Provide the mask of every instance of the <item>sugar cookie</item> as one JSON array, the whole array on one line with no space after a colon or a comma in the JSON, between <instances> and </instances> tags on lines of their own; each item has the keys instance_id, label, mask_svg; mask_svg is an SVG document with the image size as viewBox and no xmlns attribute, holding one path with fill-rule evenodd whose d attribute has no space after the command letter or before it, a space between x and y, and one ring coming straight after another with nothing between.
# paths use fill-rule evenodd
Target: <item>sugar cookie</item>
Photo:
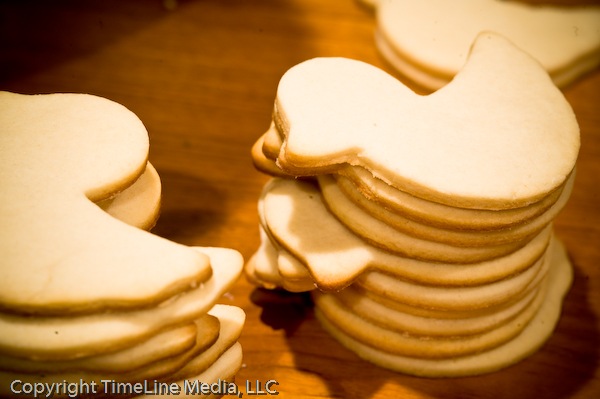
<instances>
[{"instance_id":1,"label":"sugar cookie","mask_svg":"<svg viewBox=\"0 0 600 399\"><path fill-rule=\"evenodd\" d=\"M348 197L356 202L362 201L366 198L378 203L381 207L400 214L415 221L437 227L464 230L494 230L511 227L529 221L543 213L559 199L564 189L564 184L537 202L531 203L524 207L502 210L468 209L450 206L421 199L387 184L383 181L373 176L371 172L359 166L347 166L340 169L335 177L339 187ZM286 178L292 177L277 166L277 158L283 142L274 124L255 143L252 150L252 157L259 170L272 176ZM574 179L573 175L565 184Z\"/></svg>"},{"instance_id":2,"label":"sugar cookie","mask_svg":"<svg viewBox=\"0 0 600 399\"><path fill-rule=\"evenodd\" d=\"M66 361L39 361L2 355L0 355L0 370L33 373L77 371L123 372L132 370L162 359L180 354L190 349L197 341L197 328L195 322L184 325L166 329L138 344L119 351ZM202 327L208 331L214 330L215 334L207 334L206 336L209 340L217 338L218 320L212 317L203 319Z\"/></svg>"},{"instance_id":3,"label":"sugar cookie","mask_svg":"<svg viewBox=\"0 0 600 399\"><path fill-rule=\"evenodd\" d=\"M274 178L266 184L259 202L265 209L266 224L270 232L281 246L307 266L313 279L319 288L327 290L336 290L347 286L366 270L381 270L404 278L423 283L447 285L472 285L495 281L519 272L533 264L544 252L550 236L550 226L520 249L503 257L472 264L455 264L431 263L395 255L368 244L349 230L330 214L321 199L321 194L313 183ZM318 230L312 227L319 225Z\"/></svg>"},{"instance_id":4,"label":"sugar cookie","mask_svg":"<svg viewBox=\"0 0 600 399\"><path fill-rule=\"evenodd\" d=\"M305 266L291 254L272 242L268 237L262 226L260 230L261 243L251 260L250 265L246 265L245 269L250 280L266 288L272 289L279 287L291 292L303 292L312 290L316 288L311 276Z\"/></svg>"},{"instance_id":5,"label":"sugar cookie","mask_svg":"<svg viewBox=\"0 0 600 399\"><path fill-rule=\"evenodd\" d=\"M146 230L150 230L156 223L160 213L161 195L161 185L160 178L155 168L149 162L144 173L129 187L112 197L103 200L96 203L99 207L112 216L130 225Z\"/></svg>"},{"instance_id":6,"label":"sugar cookie","mask_svg":"<svg viewBox=\"0 0 600 399\"><path fill-rule=\"evenodd\" d=\"M464 65L473 39L482 31L493 31L503 35L540 62L558 86L564 86L600 64L600 33L597 28L600 22L600 7L594 6L575 7L543 5L530 5L519 2L510 2L495 0L462 0L450 2L439 0L421 1L417 4L407 0L382 1L376 4L377 34L376 44L386 59L403 74L428 90L436 90L448 83Z\"/></svg>"},{"instance_id":7,"label":"sugar cookie","mask_svg":"<svg viewBox=\"0 0 600 399\"><path fill-rule=\"evenodd\" d=\"M198 356L193 359L177 372L168 377L169 380L174 381L195 376L205 371L224 353L237 342L243 328L245 317L245 313L240 308L224 305L217 305L208 313L220 320L221 329L216 342Z\"/></svg>"},{"instance_id":8,"label":"sugar cookie","mask_svg":"<svg viewBox=\"0 0 600 399\"><path fill-rule=\"evenodd\" d=\"M310 60L294 66L284 74L279 83L274 111L274 122L285 137L277 162L285 172L296 175L332 173L347 165L360 165L385 182L421 198L454 206L482 209L508 209L525 206L544 197L564 183L574 168L579 148L579 129L571 107L537 62L499 35L485 33L477 37L466 64L450 84L429 96L419 96L391 76L376 68L364 63L341 58L322 58Z\"/></svg>"},{"instance_id":9,"label":"sugar cookie","mask_svg":"<svg viewBox=\"0 0 600 399\"><path fill-rule=\"evenodd\" d=\"M565 200L568 195L564 191L565 186L572 188L574 177L574 171L564 184L538 202L532 203L524 207L502 210L468 209L443 205L439 203L424 200L391 186L374 176L367 170L358 166L348 166L340 169L334 177L340 189L351 199L358 204L362 203L366 200L377 202L380 213L382 209L387 209L417 222L441 228L456 229L463 231L497 230L511 227L528 222L545 212L556 203L559 198ZM279 168L276 162L278 154L281 150L282 140L274 124L272 124L268 131L259 138L253 147L252 157L261 158L259 162L264 164L260 170L272 176L285 178L291 176Z\"/></svg>"},{"instance_id":10,"label":"sugar cookie","mask_svg":"<svg viewBox=\"0 0 600 399\"><path fill-rule=\"evenodd\" d=\"M183 389L186 379L189 386L193 388L193 384L199 382L210 384L220 381L233 382L235 375L242 365L242 351L240 343L236 342L241 332L245 316L239 308L223 305L216 305L209 313L221 319L221 332L217 341L205 352L191 361L177 373L166 379L170 382L175 381L182 390L181 397L186 398L209 397L220 397L211 395L200 395L196 392L190 392L186 393ZM172 398L172 396L157 393L146 396L154 398ZM137 397L146 397L142 395Z\"/></svg>"},{"instance_id":11,"label":"sugar cookie","mask_svg":"<svg viewBox=\"0 0 600 399\"><path fill-rule=\"evenodd\" d=\"M539 291L539 285L531 284L522 291L518 293L505 302L483 308L458 310L425 308L426 307L415 306L397 301L384 294L382 295L376 292L366 289L354 283L352 287L361 293L361 295L388 308L414 316L443 320L452 320L490 316L504 311L511 306L516 306L526 301L528 296Z\"/></svg>"},{"instance_id":12,"label":"sugar cookie","mask_svg":"<svg viewBox=\"0 0 600 399\"><path fill-rule=\"evenodd\" d=\"M493 283L471 287L452 287L419 285L409 282L378 272L370 272L363 275L356 281L357 285L398 302L430 309L455 310L466 310L489 307L508 301L517 296L529 287L536 286L544 277L549 267L549 261L543 256L535 265L516 275Z\"/></svg>"},{"instance_id":13,"label":"sugar cookie","mask_svg":"<svg viewBox=\"0 0 600 399\"><path fill-rule=\"evenodd\" d=\"M363 239L377 246L389 251L403 256L430 261L452 263L472 263L484 261L508 254L516 250L524 244L520 242L511 242L494 245L484 245L460 246L421 238L411 233L400 231L391 226L387 223L373 217L361 208L357 206L339 191L334 181L327 175L318 176L319 184L324 201L328 205L328 209L347 227Z\"/></svg>"},{"instance_id":14,"label":"sugar cookie","mask_svg":"<svg viewBox=\"0 0 600 399\"><path fill-rule=\"evenodd\" d=\"M242 349L240 343L236 343L224 353L204 372L196 376L185 379L193 382L197 381L209 384L217 384L223 381L231 382L237 372L242 366ZM182 394L177 396L185 399L204 398L220 398L224 395L218 394L211 394L205 395L194 392L187 394ZM137 396L137 398L147 397L161 399L171 399L173 395L163 394L151 394L144 396ZM183 387L185 383L183 380L177 382L179 387Z\"/></svg>"},{"instance_id":15,"label":"sugar cookie","mask_svg":"<svg viewBox=\"0 0 600 399\"><path fill-rule=\"evenodd\" d=\"M216 300L228 290L239 276L243 263L241 256L237 251L223 248L195 248L200 252L206 254L213 266L214 272L210 279L194 289L172 298L159 306L125 312L107 312L99 314L83 315L76 317L28 317L0 314L0 352L12 356L32 359L49 360L69 360L124 349L170 326L190 322L210 309Z\"/></svg>"},{"instance_id":16,"label":"sugar cookie","mask_svg":"<svg viewBox=\"0 0 600 399\"><path fill-rule=\"evenodd\" d=\"M520 334L513 339L493 349L476 354L446 359L437 359L433 360L399 355L376 349L353 338L328 320L318 311L316 315L325 329L343 345L354 352L360 357L382 367L413 375L427 377L450 377L469 376L493 372L518 362L530 355L540 348L553 332L560 316L563 298L570 286L573 278L573 271L564 249L561 245L556 245L552 265L549 275L548 291L540 309Z\"/></svg>"},{"instance_id":17,"label":"sugar cookie","mask_svg":"<svg viewBox=\"0 0 600 399\"><path fill-rule=\"evenodd\" d=\"M112 380L124 382L151 381L166 376L174 374L200 353L203 353L206 348L204 334L213 333L213 331L208 329L203 329L203 323L200 323L197 332L200 337L194 346L187 351L177 355L164 358L124 372L94 372L77 370L61 372L25 373L10 371L0 371L0 385L4 388L10 386L10 382L15 380L26 381L32 381L48 383L59 383L63 381L79 381L80 378L86 381L94 381L99 382L103 380ZM220 333L218 327L210 338L214 342ZM204 317L213 317L208 315L204 315Z\"/></svg>"},{"instance_id":18,"label":"sugar cookie","mask_svg":"<svg viewBox=\"0 0 600 399\"><path fill-rule=\"evenodd\" d=\"M23 374L11 372L0 372L0 394L6 394L11 381L18 380L26 382L30 381L52 383L60 383L64 381L77 381L81 378L86 381L95 381L99 383L103 380L112 380L120 382L128 382L151 381L155 379L174 381L199 374L207 370L230 348L234 346L241 332L245 317L241 309L234 307L222 305L216 305L205 317L216 319L220 321L220 331L216 331L217 339L206 345L207 341L202 337L207 331L202 324L198 324L198 338L196 345L182 355L169 357L159 361L150 363L143 367L134 369L129 372L114 374L109 373L97 374L86 372L58 373L54 372L41 374ZM238 369L234 366L229 370L232 374Z\"/></svg>"},{"instance_id":19,"label":"sugar cookie","mask_svg":"<svg viewBox=\"0 0 600 399\"><path fill-rule=\"evenodd\" d=\"M475 312L471 315L465 311L465 317L455 318L447 318L427 317L404 312L392 307L388 307L370 298L353 285L343 290L332 294L352 312L363 319L379 325L386 326L390 329L397 331L405 331L413 335L450 336L475 334L490 330L511 320L526 308L533 305L533 298L543 295L539 290L535 289L525 295L523 299L515 302L496 311L482 314Z\"/></svg>"},{"instance_id":20,"label":"sugar cookie","mask_svg":"<svg viewBox=\"0 0 600 399\"><path fill-rule=\"evenodd\" d=\"M554 204L562 194L564 186L562 186L541 200L523 207L504 210L468 209L448 206L434 202L423 200L391 186L376 178L364 168L356 167L348 167L343 170L340 176L336 176L336 180L341 190L351 198L356 198L360 195L378 203L382 207L416 221L436 227L471 231L486 230L495 230L507 228L527 222L543 213Z\"/></svg>"},{"instance_id":21,"label":"sugar cookie","mask_svg":"<svg viewBox=\"0 0 600 399\"><path fill-rule=\"evenodd\" d=\"M271 159L267 158L263 152L264 136L261 136L255 143L252 148L252 152L251 153L254 166L260 171L267 174L274 176L283 177L287 176Z\"/></svg>"},{"instance_id":22,"label":"sugar cookie","mask_svg":"<svg viewBox=\"0 0 600 399\"><path fill-rule=\"evenodd\" d=\"M436 227L420 223L393 212L366 198L355 196L351 198L340 189L337 181L330 176L320 176L318 180L324 201L330 210L343 222L349 219L361 224L371 216L405 234L418 238L463 247L480 247L500 245L521 242L528 240L545 228L548 224L552 222L568 201L572 191L574 179L574 174L569 179L557 202L542 214L526 222L504 229L469 231ZM360 217L352 210L357 210L360 208ZM354 230L351 223L348 227ZM374 236L367 233L368 238Z\"/></svg>"},{"instance_id":23,"label":"sugar cookie","mask_svg":"<svg viewBox=\"0 0 600 399\"><path fill-rule=\"evenodd\" d=\"M538 297L534 306L528 307L523 311L517 314L512 322L503 324L493 329L479 333L456 336L427 336L411 335L404 331L400 331L379 326L356 315L347 308L332 295L322 295L315 291L313 295L315 302L316 310L320 315L320 320L325 319L348 335L364 344L391 354L428 359L444 359L464 356L492 349L512 339L520 333L535 315L543 298Z\"/></svg>"}]
</instances>

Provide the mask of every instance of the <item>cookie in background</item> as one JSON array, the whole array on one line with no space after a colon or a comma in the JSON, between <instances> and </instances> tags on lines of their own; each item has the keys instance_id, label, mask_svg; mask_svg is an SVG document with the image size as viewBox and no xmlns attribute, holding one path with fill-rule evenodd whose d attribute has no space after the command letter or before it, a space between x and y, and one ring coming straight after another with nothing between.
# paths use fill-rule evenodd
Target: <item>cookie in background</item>
<instances>
[{"instance_id":1,"label":"cookie in background","mask_svg":"<svg viewBox=\"0 0 600 399\"><path fill-rule=\"evenodd\" d=\"M430 0L419 1L401 0L382 1L361 0L374 10L376 21L375 43L383 57L404 76L427 92L434 91L447 84L464 65L472 42L479 33L489 31L501 34L541 63L558 87L564 87L597 67L600 62L600 7L589 5L582 6L572 5L528 4L518 1L484 0L460 0L456 1Z\"/></svg>"}]
</instances>

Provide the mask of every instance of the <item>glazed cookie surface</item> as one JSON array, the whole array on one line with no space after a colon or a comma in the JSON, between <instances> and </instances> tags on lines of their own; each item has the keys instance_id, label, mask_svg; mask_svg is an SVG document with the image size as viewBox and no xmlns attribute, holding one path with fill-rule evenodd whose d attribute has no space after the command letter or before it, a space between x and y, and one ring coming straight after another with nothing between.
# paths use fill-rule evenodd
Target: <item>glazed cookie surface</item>
<instances>
[{"instance_id":1,"label":"glazed cookie surface","mask_svg":"<svg viewBox=\"0 0 600 399\"><path fill-rule=\"evenodd\" d=\"M291 175L310 175L336 172L348 165L360 165L391 186L400 188L420 198L460 207L482 209L511 209L539 201L564 183L573 170L579 149L579 129L571 107L537 62L501 36L490 33L478 35L465 66L449 85L428 96L419 96L391 76L368 64L343 58L322 58L310 60L291 68L280 80L275 104L274 121L284 140L276 164Z\"/></svg>"}]
</instances>

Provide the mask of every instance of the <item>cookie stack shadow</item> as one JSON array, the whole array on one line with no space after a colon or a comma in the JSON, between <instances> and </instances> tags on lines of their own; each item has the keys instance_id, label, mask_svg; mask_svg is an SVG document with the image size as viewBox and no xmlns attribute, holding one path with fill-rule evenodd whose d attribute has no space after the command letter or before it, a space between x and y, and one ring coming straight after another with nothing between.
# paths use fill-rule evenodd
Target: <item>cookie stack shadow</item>
<instances>
[{"instance_id":1,"label":"cookie stack shadow","mask_svg":"<svg viewBox=\"0 0 600 399\"><path fill-rule=\"evenodd\" d=\"M149 233L159 215L161 188L159 174L147 160L147 133L134 115L119 105L97 97L77 94L25 95L2 93L0 99L3 105L0 120L24 122L4 125L12 141L5 146L2 157L11 160L14 169L2 167L6 192L15 194L13 198L0 204L0 211L6 222L1 231L3 246L3 289L0 313L0 396L31 395L33 387L51 397L121 397L175 395L185 397L198 395L199 383L232 382L242 363L242 350L238 341L246 316L239 307L217 304L242 273L243 259L237 251L225 248L183 246ZM51 161L45 166L52 172L21 170L19 158L31 156L35 152ZM101 195L82 195L81 182L91 186L105 185ZM62 147L47 145L45 135L60 136ZM33 187L24 187L11 176L24 177L32 177ZM93 149L97 162L78 162L87 159L86 149ZM20 195L37 191L44 191L43 201L36 195L24 198ZM115 170L118 179L106 179L107 170ZM46 115L38 124L30 122L40 113ZM56 167L64 168L57 179L52 180ZM71 142L77 142L78 153L70 150ZM137 173L129 174L126 169L133 167ZM79 166L75 168L56 166L62 164ZM49 181L48 189L38 184ZM37 182L33 173L43 175Z\"/></svg>"},{"instance_id":2,"label":"cookie stack shadow","mask_svg":"<svg viewBox=\"0 0 600 399\"><path fill-rule=\"evenodd\" d=\"M256 168L274 177L264 187L259 203L261 246L245 266L246 274L251 281L268 288L281 287L290 291L311 291L318 320L333 337L360 357L385 368L417 376L452 377L488 373L516 363L539 349L552 333L560 316L562 301L572 282L572 269L564 248L553 232L552 222L566 203L572 191L575 174L574 162L569 166L570 170L559 184L533 200L495 201L459 198L439 192L429 196L426 188L409 184L403 185L373 166L376 160L345 157L346 162L311 159L312 168L306 167L303 174L298 166L306 153L293 152L302 146L290 147L295 127L291 108L285 108L285 99L277 99L271 127L253 146L252 155ZM323 145L320 139L313 144L317 154ZM313 60L307 70L327 61ZM283 97L287 85L277 93Z\"/></svg>"}]
</instances>

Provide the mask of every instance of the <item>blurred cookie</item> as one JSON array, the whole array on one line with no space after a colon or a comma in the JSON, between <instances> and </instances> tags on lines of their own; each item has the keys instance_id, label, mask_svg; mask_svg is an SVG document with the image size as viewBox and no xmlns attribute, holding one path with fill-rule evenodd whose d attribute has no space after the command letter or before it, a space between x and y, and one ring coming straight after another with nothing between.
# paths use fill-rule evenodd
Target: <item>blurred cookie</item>
<instances>
[{"instance_id":1,"label":"blurred cookie","mask_svg":"<svg viewBox=\"0 0 600 399\"><path fill-rule=\"evenodd\" d=\"M473 39L482 31L493 31L506 37L537 60L549 74L557 86L565 86L583 74L595 68L600 62L600 33L597 28L600 20L600 6L569 6L537 5L496 0L462 0L450 2L439 0L420 1L417 5L408 0L375 2L377 25L376 43L383 56L402 74L424 88L431 91L439 89L452 80L465 63Z\"/></svg>"}]
</instances>

